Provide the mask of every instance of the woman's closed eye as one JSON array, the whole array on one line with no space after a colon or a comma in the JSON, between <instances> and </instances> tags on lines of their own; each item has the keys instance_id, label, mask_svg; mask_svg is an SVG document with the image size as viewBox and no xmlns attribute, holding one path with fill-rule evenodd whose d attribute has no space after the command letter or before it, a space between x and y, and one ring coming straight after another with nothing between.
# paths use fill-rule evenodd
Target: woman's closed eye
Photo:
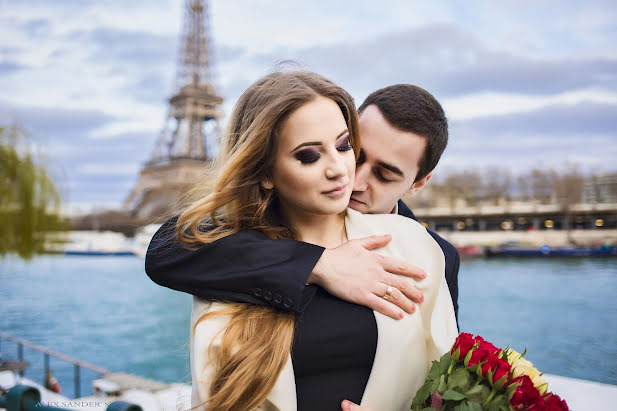
<instances>
[{"instance_id":1,"label":"woman's closed eye","mask_svg":"<svg viewBox=\"0 0 617 411\"><path fill-rule=\"evenodd\" d=\"M336 147L337 150L342 152L347 151L353 149L353 147L349 142L349 135L347 135L339 141Z\"/></svg>"},{"instance_id":2,"label":"woman's closed eye","mask_svg":"<svg viewBox=\"0 0 617 411\"><path fill-rule=\"evenodd\" d=\"M321 154L320 154L319 150L312 148L308 148L299 151L294 154L295 158L303 164L308 164L316 162L320 158Z\"/></svg>"}]
</instances>

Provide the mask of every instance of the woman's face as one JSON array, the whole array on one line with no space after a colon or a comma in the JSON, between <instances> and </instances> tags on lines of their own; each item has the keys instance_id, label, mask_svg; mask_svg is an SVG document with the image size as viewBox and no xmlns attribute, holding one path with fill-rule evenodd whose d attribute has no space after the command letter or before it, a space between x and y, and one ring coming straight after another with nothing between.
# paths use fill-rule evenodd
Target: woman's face
<instances>
[{"instance_id":1,"label":"woman's face","mask_svg":"<svg viewBox=\"0 0 617 411\"><path fill-rule=\"evenodd\" d=\"M305 104L291 114L282 125L272 176L272 183L287 216L330 215L342 212L348 205L354 181L355 165L354 153L349 141L349 134L345 120L339 107L333 100L320 96Z\"/></svg>"}]
</instances>

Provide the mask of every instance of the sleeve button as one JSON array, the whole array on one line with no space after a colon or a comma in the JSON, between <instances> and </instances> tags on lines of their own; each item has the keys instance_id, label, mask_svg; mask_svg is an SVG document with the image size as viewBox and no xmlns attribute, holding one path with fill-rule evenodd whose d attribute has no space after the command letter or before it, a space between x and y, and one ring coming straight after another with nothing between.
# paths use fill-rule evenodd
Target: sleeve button
<instances>
[{"instance_id":1,"label":"sleeve button","mask_svg":"<svg viewBox=\"0 0 617 411\"><path fill-rule=\"evenodd\" d=\"M281 304L282 302L282 296L279 294L275 294L274 297L274 302L277 304Z\"/></svg>"},{"instance_id":2,"label":"sleeve button","mask_svg":"<svg viewBox=\"0 0 617 411\"><path fill-rule=\"evenodd\" d=\"M285 298L283 304L284 307L286 308L290 308L292 304L292 300L289 298Z\"/></svg>"},{"instance_id":3,"label":"sleeve button","mask_svg":"<svg viewBox=\"0 0 617 411\"><path fill-rule=\"evenodd\" d=\"M262 295L262 290L259 288L254 288L252 291L253 295L258 296L256 297L261 297Z\"/></svg>"},{"instance_id":4,"label":"sleeve button","mask_svg":"<svg viewBox=\"0 0 617 411\"><path fill-rule=\"evenodd\" d=\"M272 299L272 293L270 291L266 290L264 291L263 292L263 296L266 301L271 301Z\"/></svg>"}]
</instances>

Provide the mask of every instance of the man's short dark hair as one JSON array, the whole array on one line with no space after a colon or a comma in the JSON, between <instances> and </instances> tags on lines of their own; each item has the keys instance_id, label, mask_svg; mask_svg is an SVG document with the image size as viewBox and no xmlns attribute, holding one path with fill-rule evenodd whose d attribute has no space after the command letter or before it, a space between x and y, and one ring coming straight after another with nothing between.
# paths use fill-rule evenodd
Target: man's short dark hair
<instances>
[{"instance_id":1,"label":"man's short dark hair","mask_svg":"<svg viewBox=\"0 0 617 411\"><path fill-rule=\"evenodd\" d=\"M426 148L419 165L419 170L415 181L422 179L435 168L448 142L448 128L446 116L441 106L432 94L417 86L406 84L397 84L377 90L369 95L358 109L360 113L369 105L376 105L388 123L401 131L414 133L427 139Z\"/></svg>"}]
</instances>

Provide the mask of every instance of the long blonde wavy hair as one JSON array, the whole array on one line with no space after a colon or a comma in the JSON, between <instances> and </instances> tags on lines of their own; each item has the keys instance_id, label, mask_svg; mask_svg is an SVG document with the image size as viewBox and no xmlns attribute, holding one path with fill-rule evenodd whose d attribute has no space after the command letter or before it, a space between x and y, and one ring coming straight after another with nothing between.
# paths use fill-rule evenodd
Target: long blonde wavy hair
<instances>
[{"instance_id":1,"label":"long blonde wavy hair","mask_svg":"<svg viewBox=\"0 0 617 411\"><path fill-rule=\"evenodd\" d=\"M193 204L179 216L176 227L178 237L189 245L212 242L242 230L259 230L272 239L297 239L294 230L284 220L279 210L276 189L265 189L260 182L271 177L282 125L291 113L319 96L329 98L338 104L347 124L350 144L355 148L356 157L359 152L358 121L356 109L352 98L346 91L320 75L310 72L295 71L272 73L254 83L241 96L236 104L223 139L220 155L217 160L218 170L211 193ZM207 410L252 410L266 400L286 363L292 345L295 322L295 314L276 310L271 307L243 304L229 304L227 308L206 314L195 323L193 331L198 324L214 315L227 315L230 319L224 331L217 357L215 376L209 390L209 399L205 404Z\"/></svg>"}]
</instances>

